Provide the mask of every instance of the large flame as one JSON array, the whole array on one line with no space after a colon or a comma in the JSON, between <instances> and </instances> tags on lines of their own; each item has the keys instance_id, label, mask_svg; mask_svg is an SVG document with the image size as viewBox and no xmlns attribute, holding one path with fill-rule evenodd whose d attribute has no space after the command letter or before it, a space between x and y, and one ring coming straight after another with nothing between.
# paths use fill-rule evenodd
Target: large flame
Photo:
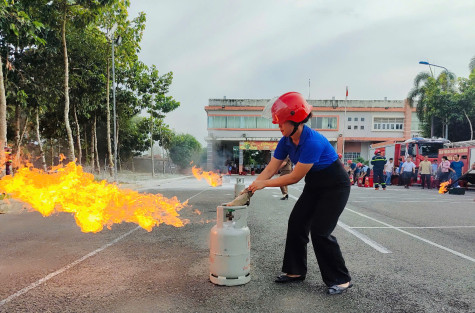
<instances>
[{"instance_id":1,"label":"large flame","mask_svg":"<svg viewBox=\"0 0 475 313\"><path fill-rule=\"evenodd\" d=\"M14 176L6 175L0 181L0 191L26 203L44 216L48 216L56 212L68 212L74 214L76 222L83 232L97 232L102 230L104 226L109 228L114 224L124 222L134 222L150 232L153 227L163 223L177 227L181 227L189 221L180 219L178 213L188 202L181 203L176 197L169 199L159 194L142 194L134 190L121 189L115 184L111 184L104 181L96 182L92 174L83 172L82 167L72 162L63 167L58 167L47 173L37 169L31 169L27 167L19 169Z\"/></svg>"},{"instance_id":2,"label":"large flame","mask_svg":"<svg viewBox=\"0 0 475 313\"><path fill-rule=\"evenodd\" d=\"M441 183L440 185L439 192L441 194L447 193L448 191L448 187L451 183L451 180L449 180L449 181Z\"/></svg>"},{"instance_id":3,"label":"large flame","mask_svg":"<svg viewBox=\"0 0 475 313\"><path fill-rule=\"evenodd\" d=\"M221 186L222 184L222 180L221 175L218 174L211 171L207 172L202 170L202 169L195 166L193 166L192 169L193 174L198 180L205 179L205 180L210 186L214 187Z\"/></svg>"}]
</instances>

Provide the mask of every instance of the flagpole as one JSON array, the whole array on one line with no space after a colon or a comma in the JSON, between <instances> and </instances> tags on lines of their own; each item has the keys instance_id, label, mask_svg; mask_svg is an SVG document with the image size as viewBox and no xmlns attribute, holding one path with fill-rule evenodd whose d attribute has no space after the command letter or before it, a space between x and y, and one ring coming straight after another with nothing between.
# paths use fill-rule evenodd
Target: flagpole
<instances>
[{"instance_id":1,"label":"flagpole","mask_svg":"<svg viewBox=\"0 0 475 313\"><path fill-rule=\"evenodd\" d=\"M343 136L343 145L342 149L343 161L345 161L345 133L347 126L346 127L347 119L347 106L348 90L348 86L346 86L345 106L344 117L344 126L342 134Z\"/></svg>"},{"instance_id":2,"label":"flagpole","mask_svg":"<svg viewBox=\"0 0 475 313\"><path fill-rule=\"evenodd\" d=\"M309 93L308 98L310 101L310 77L309 80Z\"/></svg>"}]
</instances>

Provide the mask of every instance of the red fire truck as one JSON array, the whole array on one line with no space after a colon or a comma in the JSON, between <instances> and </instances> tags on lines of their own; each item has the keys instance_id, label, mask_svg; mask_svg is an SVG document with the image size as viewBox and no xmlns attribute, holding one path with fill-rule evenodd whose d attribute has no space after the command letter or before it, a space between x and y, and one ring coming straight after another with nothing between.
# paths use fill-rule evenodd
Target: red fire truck
<instances>
[{"instance_id":1,"label":"red fire truck","mask_svg":"<svg viewBox=\"0 0 475 313\"><path fill-rule=\"evenodd\" d=\"M400 160L404 157L411 156L417 168L419 167L419 163L425 158L423 157L427 155L430 161L437 160L439 157L439 149L444 148L444 144L450 143L450 141L442 138L432 139L416 137L407 140L403 142L389 141L374 144L370 146L370 158L374 155L374 151L377 149L381 150L382 155L386 156L386 159L393 158L396 167L400 165Z\"/></svg>"},{"instance_id":2,"label":"red fire truck","mask_svg":"<svg viewBox=\"0 0 475 313\"><path fill-rule=\"evenodd\" d=\"M444 148L439 150L438 159L439 165L443 156L447 156L448 160L450 161L454 160L454 157L457 153L460 157L460 159L464 164L462 171L464 173L470 169L471 165L475 163L475 140L470 141L456 142L444 144Z\"/></svg>"},{"instance_id":3,"label":"red fire truck","mask_svg":"<svg viewBox=\"0 0 475 313\"><path fill-rule=\"evenodd\" d=\"M444 148L444 144L450 143L449 140L441 138L427 138L415 137L402 142L390 141L374 144L370 146L370 158L374 155L374 151L377 149L381 150L382 155L386 156L387 159L393 158L395 167L399 167L401 161L404 162L404 157L411 156L416 166L416 173L418 173L419 164L424 158L424 156L428 156L429 161L432 162L439 159L439 149ZM421 181L419 173L414 183L420 184Z\"/></svg>"}]
</instances>

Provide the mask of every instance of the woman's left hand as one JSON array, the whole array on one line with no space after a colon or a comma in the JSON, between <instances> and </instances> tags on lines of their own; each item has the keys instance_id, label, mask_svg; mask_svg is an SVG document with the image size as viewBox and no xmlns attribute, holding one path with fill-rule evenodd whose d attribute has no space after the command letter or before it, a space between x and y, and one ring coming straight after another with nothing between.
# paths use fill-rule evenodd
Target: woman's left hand
<instances>
[{"instance_id":1,"label":"woman's left hand","mask_svg":"<svg viewBox=\"0 0 475 313\"><path fill-rule=\"evenodd\" d=\"M248 190L252 191L252 193L253 193L258 190L262 189L266 187L266 181L264 180L255 180L248 188Z\"/></svg>"}]
</instances>

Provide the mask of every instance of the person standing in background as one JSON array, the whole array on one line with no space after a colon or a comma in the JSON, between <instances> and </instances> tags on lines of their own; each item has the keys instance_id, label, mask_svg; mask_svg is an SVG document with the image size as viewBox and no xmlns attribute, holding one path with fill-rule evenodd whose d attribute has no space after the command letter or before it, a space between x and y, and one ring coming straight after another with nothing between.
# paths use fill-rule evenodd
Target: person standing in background
<instances>
[{"instance_id":1,"label":"person standing in background","mask_svg":"<svg viewBox=\"0 0 475 313\"><path fill-rule=\"evenodd\" d=\"M393 158L390 158L388 162L387 162L385 166L386 182L386 186L391 185L391 178L393 174L394 170L394 167Z\"/></svg>"},{"instance_id":2,"label":"person standing in background","mask_svg":"<svg viewBox=\"0 0 475 313\"><path fill-rule=\"evenodd\" d=\"M452 161L450 166L450 170L454 173L452 178L454 182L455 181L456 181L452 187L458 187L459 185L457 179L461 177L464 164L460 159L460 155L456 154L454 157L454 161Z\"/></svg>"},{"instance_id":3,"label":"person standing in background","mask_svg":"<svg viewBox=\"0 0 475 313\"><path fill-rule=\"evenodd\" d=\"M384 191L385 189L386 191L386 183L384 177L383 171L386 163L387 163L385 156L381 156L381 151L377 148L374 153L376 155L372 158L371 163L373 166L373 177L375 185L375 190L379 190L379 185L380 183Z\"/></svg>"},{"instance_id":4,"label":"person standing in background","mask_svg":"<svg viewBox=\"0 0 475 313\"><path fill-rule=\"evenodd\" d=\"M406 189L409 189L409 184L410 186L411 179L415 172L415 165L412 161L411 157L409 155L406 159L406 161L402 164L401 169L400 176L401 176Z\"/></svg>"},{"instance_id":5,"label":"person standing in background","mask_svg":"<svg viewBox=\"0 0 475 313\"><path fill-rule=\"evenodd\" d=\"M434 160L431 166L431 174L434 178L435 179L439 178L438 177L438 165L437 160Z\"/></svg>"},{"instance_id":6,"label":"person standing in background","mask_svg":"<svg viewBox=\"0 0 475 313\"><path fill-rule=\"evenodd\" d=\"M421 186L423 190L424 188L427 183L427 188L431 190L431 164L429 160L428 159L428 155L424 156L424 160L420 162L419 167L419 172L421 176Z\"/></svg>"},{"instance_id":7,"label":"person standing in background","mask_svg":"<svg viewBox=\"0 0 475 313\"><path fill-rule=\"evenodd\" d=\"M450 163L448 160L447 156L443 156L442 159L442 161L439 166L441 171L440 177L440 181L441 183L447 181L449 178Z\"/></svg>"},{"instance_id":8,"label":"person standing in background","mask_svg":"<svg viewBox=\"0 0 475 313\"><path fill-rule=\"evenodd\" d=\"M287 157L283 162L280 169L280 176L283 176L291 173L292 169L292 165L289 157L287 155ZM288 200L288 186L286 185L284 186L280 186L281 191L283 195L284 196L280 199L283 200Z\"/></svg>"}]
</instances>

